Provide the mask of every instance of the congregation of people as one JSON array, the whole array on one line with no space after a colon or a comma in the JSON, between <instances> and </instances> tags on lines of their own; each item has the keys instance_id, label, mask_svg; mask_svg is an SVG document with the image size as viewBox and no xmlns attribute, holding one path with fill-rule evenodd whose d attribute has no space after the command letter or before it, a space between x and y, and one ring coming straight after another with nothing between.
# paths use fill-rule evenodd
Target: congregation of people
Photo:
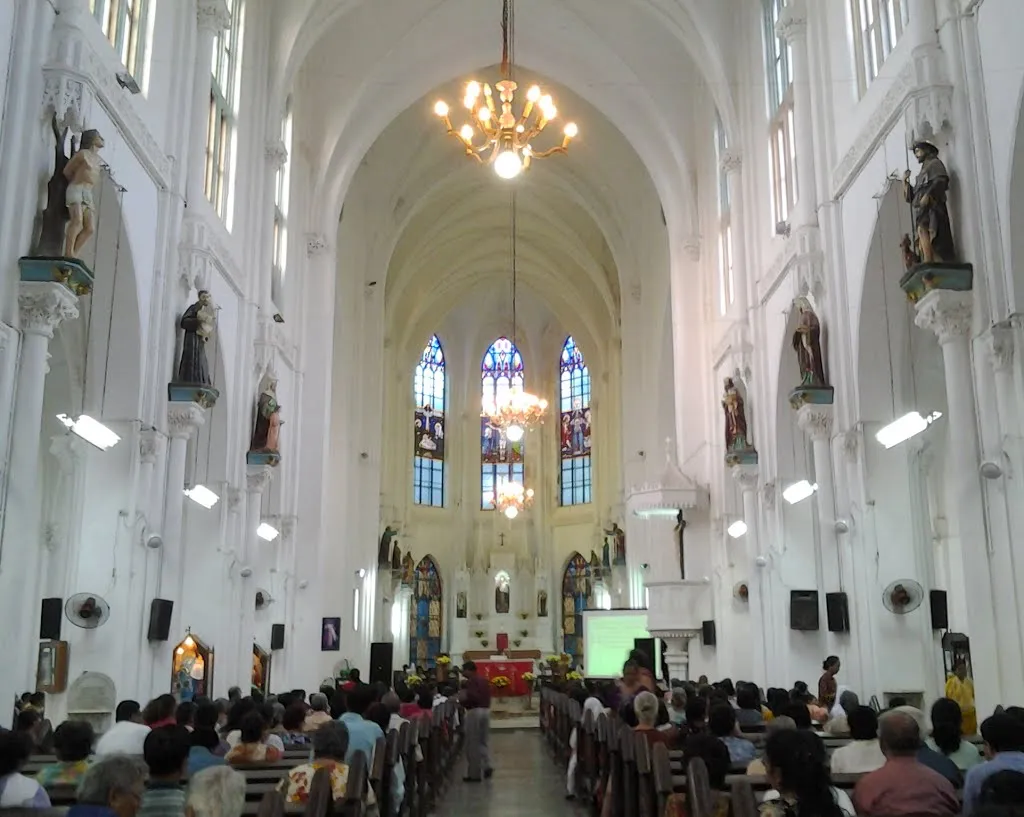
<instances>
[{"instance_id":1,"label":"congregation of people","mask_svg":"<svg viewBox=\"0 0 1024 817\"><path fill-rule=\"evenodd\" d=\"M598 782L582 780L580 749L585 721L591 740L607 741L608 727L596 728L599 718L646 744L648 759L665 750L672 760L674 792L666 798L661 817L694 816L686 801L685 775L695 758L703 762L711 788L719 793L712 815L723 817L731 812L726 778L751 782L761 791L759 807L762 817L952 817L956 815L994 817L1024 814L1024 707L1001 707L982 721L978 737L973 691L965 663L958 662L946 685L945 696L934 701L927 713L894 696L883 710L864 704L855 692L839 683L840 661L834 655L825 660L816 696L803 681L789 689L762 689L753 683L733 680L657 683L646 655L635 650L624 665L621 680L566 684L546 700L540 716L549 729L556 723L555 698L573 702L571 731L567 740L567 798L585 797L603 817L617 817L613 793L615 774L603 774ZM592 758L609 754L591 750L591 771L600 763Z\"/></svg>"}]
</instances>

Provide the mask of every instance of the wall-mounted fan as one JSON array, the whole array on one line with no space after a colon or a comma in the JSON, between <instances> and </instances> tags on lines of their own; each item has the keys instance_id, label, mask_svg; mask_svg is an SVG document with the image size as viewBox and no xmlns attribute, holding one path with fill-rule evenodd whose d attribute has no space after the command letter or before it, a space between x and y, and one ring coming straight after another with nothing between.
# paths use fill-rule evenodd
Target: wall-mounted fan
<instances>
[{"instance_id":1,"label":"wall-mounted fan","mask_svg":"<svg viewBox=\"0 0 1024 817\"><path fill-rule=\"evenodd\" d=\"M749 588L747 582L741 581L734 586L733 591L734 598L745 603L749 601Z\"/></svg>"},{"instance_id":2,"label":"wall-mounted fan","mask_svg":"<svg viewBox=\"0 0 1024 817\"><path fill-rule=\"evenodd\" d=\"M261 610L266 609L274 600L268 591L260 589L255 592L255 610Z\"/></svg>"},{"instance_id":3,"label":"wall-mounted fan","mask_svg":"<svg viewBox=\"0 0 1024 817\"><path fill-rule=\"evenodd\" d=\"M76 626L87 629L93 629L99 627L109 618L110 612L108 603L100 596L88 593L80 593L72 596L67 600L64 609L66 617Z\"/></svg>"},{"instance_id":4,"label":"wall-mounted fan","mask_svg":"<svg viewBox=\"0 0 1024 817\"><path fill-rule=\"evenodd\" d=\"M917 609L924 600L924 591L921 585L917 581L909 579L903 579L892 582L883 592L883 603L887 610L900 615L909 613Z\"/></svg>"}]
</instances>

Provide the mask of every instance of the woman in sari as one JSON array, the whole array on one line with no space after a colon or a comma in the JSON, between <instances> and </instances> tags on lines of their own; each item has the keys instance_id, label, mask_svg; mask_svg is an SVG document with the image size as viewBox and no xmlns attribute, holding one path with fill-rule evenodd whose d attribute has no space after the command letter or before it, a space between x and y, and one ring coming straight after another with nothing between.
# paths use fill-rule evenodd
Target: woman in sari
<instances>
[{"instance_id":1,"label":"woman in sari","mask_svg":"<svg viewBox=\"0 0 1024 817\"><path fill-rule=\"evenodd\" d=\"M966 736L977 734L977 717L973 681L967 676L967 666L965 660L958 660L955 664L953 673L948 679L945 686L945 697L954 700L960 707L962 715L962 734Z\"/></svg>"}]
</instances>

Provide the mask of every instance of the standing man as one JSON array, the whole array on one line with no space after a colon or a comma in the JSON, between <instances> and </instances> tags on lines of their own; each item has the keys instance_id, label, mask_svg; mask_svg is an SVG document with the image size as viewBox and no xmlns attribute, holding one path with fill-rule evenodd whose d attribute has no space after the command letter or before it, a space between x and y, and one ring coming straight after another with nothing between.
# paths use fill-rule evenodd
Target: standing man
<instances>
[{"instance_id":1,"label":"standing man","mask_svg":"<svg viewBox=\"0 0 1024 817\"><path fill-rule=\"evenodd\" d=\"M493 771L490 763L488 747L489 736L491 691L488 680L478 675L475 663L467 660L463 666L463 673L466 679L465 687L461 695L463 704L466 710L465 724L466 734L467 774L464 778L464 782L479 782L484 778L491 778Z\"/></svg>"}]
</instances>

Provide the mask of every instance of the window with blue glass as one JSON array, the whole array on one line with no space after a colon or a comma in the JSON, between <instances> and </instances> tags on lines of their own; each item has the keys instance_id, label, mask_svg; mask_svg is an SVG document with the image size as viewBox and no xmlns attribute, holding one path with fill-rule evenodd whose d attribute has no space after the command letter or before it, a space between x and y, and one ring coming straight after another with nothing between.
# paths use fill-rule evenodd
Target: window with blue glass
<instances>
[{"instance_id":1,"label":"window with blue glass","mask_svg":"<svg viewBox=\"0 0 1024 817\"><path fill-rule=\"evenodd\" d=\"M413 498L414 504L436 507L444 507L444 489L445 413L445 392L446 378L444 354L438 337L433 335L424 349L414 374L415 416L414 441Z\"/></svg>"},{"instance_id":2,"label":"window with blue glass","mask_svg":"<svg viewBox=\"0 0 1024 817\"><path fill-rule=\"evenodd\" d=\"M523 483L523 465L524 439L513 443L508 440L503 430L493 425L487 417L481 417L481 510L493 510L496 487L500 481L507 480ZM524 367L522 357L512 341L502 336L493 342L484 355L481 366L482 388L481 395L482 405L486 407L501 401L513 389L522 389L524 385Z\"/></svg>"},{"instance_id":3,"label":"window with blue glass","mask_svg":"<svg viewBox=\"0 0 1024 817\"><path fill-rule=\"evenodd\" d=\"M591 438L591 377L582 353L570 335L566 340L561 353L560 364L560 485L561 505L566 506L590 503L592 491Z\"/></svg>"},{"instance_id":4,"label":"window with blue glass","mask_svg":"<svg viewBox=\"0 0 1024 817\"><path fill-rule=\"evenodd\" d=\"M441 638L443 618L443 588L439 568L432 556L427 555L417 564L412 581L412 594L409 625L410 639L410 664L414 664L417 668L429 668L436 666L436 659L441 651Z\"/></svg>"},{"instance_id":5,"label":"window with blue glass","mask_svg":"<svg viewBox=\"0 0 1024 817\"><path fill-rule=\"evenodd\" d=\"M568 560L562 579L562 607L563 649L565 653L573 657L575 663L583 657L584 646L583 639L583 613L589 606L589 599L592 593L591 570L590 563L577 551Z\"/></svg>"}]
</instances>

